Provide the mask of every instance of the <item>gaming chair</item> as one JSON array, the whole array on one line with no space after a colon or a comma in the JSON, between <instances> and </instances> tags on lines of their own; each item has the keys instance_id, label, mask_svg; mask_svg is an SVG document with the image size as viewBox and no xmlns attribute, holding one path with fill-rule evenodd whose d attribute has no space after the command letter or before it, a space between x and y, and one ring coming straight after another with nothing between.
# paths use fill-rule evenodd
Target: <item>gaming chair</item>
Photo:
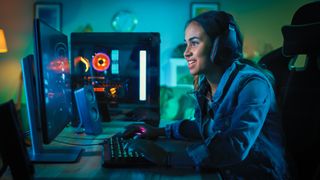
<instances>
[{"instance_id":1,"label":"gaming chair","mask_svg":"<svg viewBox=\"0 0 320 180\"><path fill-rule=\"evenodd\" d=\"M320 75L320 1L316 1L305 5L299 8L295 13L292 19L291 25L282 26L282 32L284 40L283 47L275 50L261 59L260 63L274 73L276 81L276 86L275 90L282 113L283 128L285 133L286 147L287 153L292 161L289 161L289 166L291 169L291 173L294 179L319 179L320 151ZM296 68L294 65L295 60L301 55L305 55L305 63L303 68Z\"/></svg>"}]
</instances>

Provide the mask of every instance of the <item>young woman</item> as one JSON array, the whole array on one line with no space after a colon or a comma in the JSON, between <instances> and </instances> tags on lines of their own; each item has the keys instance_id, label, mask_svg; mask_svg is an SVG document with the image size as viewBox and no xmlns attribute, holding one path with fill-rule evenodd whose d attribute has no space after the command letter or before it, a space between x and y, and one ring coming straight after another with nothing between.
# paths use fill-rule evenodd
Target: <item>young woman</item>
<instances>
[{"instance_id":1,"label":"young woman","mask_svg":"<svg viewBox=\"0 0 320 180\"><path fill-rule=\"evenodd\" d=\"M195 78L195 95L197 102L195 112L195 120L184 120L168 125L164 128L157 128L146 125L129 125L122 136L129 138L138 133L140 138L130 141L129 147L137 151L143 152L148 159L160 165L179 166L194 166L200 168L212 168L219 169L223 177L227 179L285 179L287 174L286 162L284 156L284 150L282 140L282 131L281 122L272 85L267 75L257 68L244 62L242 58L242 39L234 18L228 13L221 11L211 11L202 14L188 21L185 31L185 37L186 49L184 53L190 72ZM165 136L169 138L195 141L182 152L174 153L169 153L148 139L153 139L159 136Z\"/></svg>"}]
</instances>

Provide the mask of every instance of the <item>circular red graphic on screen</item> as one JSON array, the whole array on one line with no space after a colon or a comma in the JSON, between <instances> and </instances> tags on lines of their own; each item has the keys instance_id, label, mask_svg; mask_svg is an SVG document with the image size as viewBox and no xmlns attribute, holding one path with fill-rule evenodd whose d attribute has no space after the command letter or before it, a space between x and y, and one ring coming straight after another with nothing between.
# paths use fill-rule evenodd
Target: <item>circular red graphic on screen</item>
<instances>
[{"instance_id":1,"label":"circular red graphic on screen","mask_svg":"<svg viewBox=\"0 0 320 180\"><path fill-rule=\"evenodd\" d=\"M92 64L93 68L98 71L104 71L108 69L110 65L110 59L108 55L104 53L96 53L94 57L93 56Z\"/></svg>"}]
</instances>

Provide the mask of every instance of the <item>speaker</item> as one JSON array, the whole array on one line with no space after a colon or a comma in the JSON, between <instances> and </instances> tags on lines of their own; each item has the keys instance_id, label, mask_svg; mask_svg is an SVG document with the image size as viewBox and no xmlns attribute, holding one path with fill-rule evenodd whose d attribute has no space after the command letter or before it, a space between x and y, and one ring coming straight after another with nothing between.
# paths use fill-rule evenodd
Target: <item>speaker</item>
<instances>
[{"instance_id":1,"label":"speaker","mask_svg":"<svg viewBox=\"0 0 320 180\"><path fill-rule=\"evenodd\" d=\"M76 90L75 91L74 93L78 111L80 122L79 127L82 126L84 127L85 131L86 134L97 135L102 133L101 117L100 115L95 93L92 86L85 86L81 88Z\"/></svg>"},{"instance_id":2,"label":"speaker","mask_svg":"<svg viewBox=\"0 0 320 180\"><path fill-rule=\"evenodd\" d=\"M21 179L30 180L34 178L34 165L32 164L28 155L26 146L24 142L24 138L15 107L13 100L12 100L0 105L0 112L1 116L0 125L0 153L3 159L3 165L9 165L13 178L14 179ZM1 180L1 173L0 178Z\"/></svg>"}]
</instances>

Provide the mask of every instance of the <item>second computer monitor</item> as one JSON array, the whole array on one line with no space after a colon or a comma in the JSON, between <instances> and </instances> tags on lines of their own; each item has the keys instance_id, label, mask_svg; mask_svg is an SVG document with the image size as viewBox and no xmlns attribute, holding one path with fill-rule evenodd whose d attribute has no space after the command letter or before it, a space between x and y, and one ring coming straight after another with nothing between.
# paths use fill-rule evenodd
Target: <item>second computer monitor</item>
<instances>
[{"instance_id":1,"label":"second computer monitor","mask_svg":"<svg viewBox=\"0 0 320 180\"><path fill-rule=\"evenodd\" d=\"M71 46L72 74L73 90L88 84L93 85L99 103L106 101L111 105L120 106L126 105L134 107L135 106L150 108L159 113L159 79L160 71L159 65L160 37L159 33L71 33Z\"/></svg>"},{"instance_id":2,"label":"second computer monitor","mask_svg":"<svg viewBox=\"0 0 320 180\"><path fill-rule=\"evenodd\" d=\"M64 147L47 146L44 144L50 144L62 131L67 125L73 117L72 108L71 78L70 67L68 57L68 43L67 36L47 24L39 19L34 19L34 26L35 54L23 58L22 63L22 67L26 97L29 123L30 127L30 136L32 144L29 153L31 161L35 162L58 163L74 162L78 160L82 149L77 147Z\"/></svg>"}]
</instances>

